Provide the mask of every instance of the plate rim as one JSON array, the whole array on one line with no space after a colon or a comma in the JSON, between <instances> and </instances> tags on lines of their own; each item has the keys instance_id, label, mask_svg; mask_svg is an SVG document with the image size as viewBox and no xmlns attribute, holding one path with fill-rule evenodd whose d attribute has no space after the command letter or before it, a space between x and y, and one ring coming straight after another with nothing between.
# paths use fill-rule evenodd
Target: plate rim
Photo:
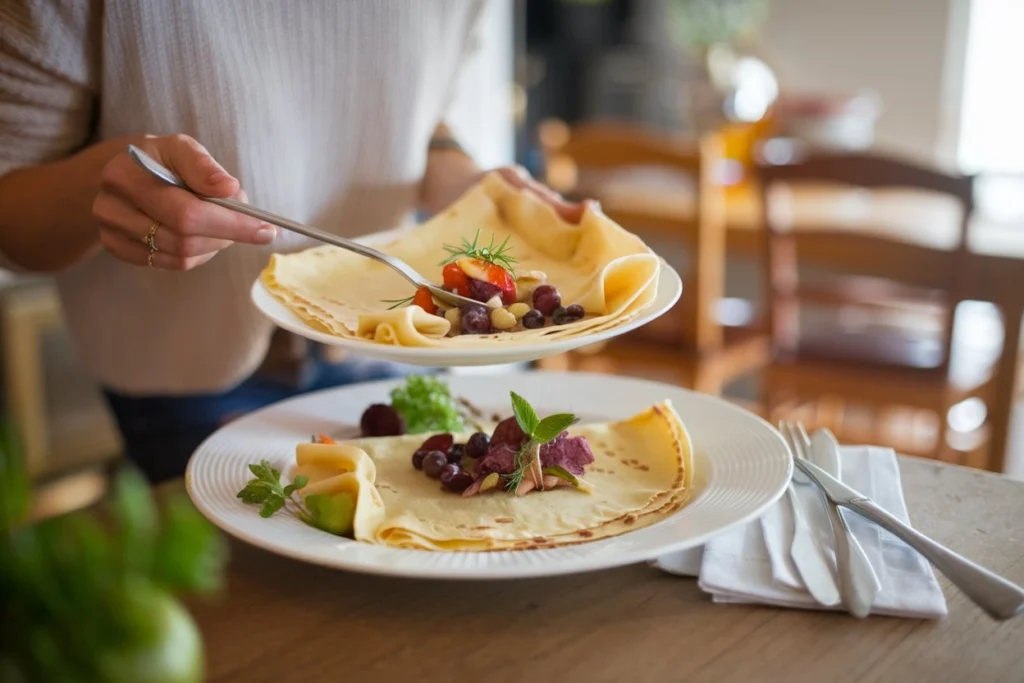
<instances>
[{"instance_id":1,"label":"plate rim","mask_svg":"<svg viewBox=\"0 0 1024 683\"><path fill-rule=\"evenodd\" d=\"M657 549L639 548L614 554L563 560L552 566L544 562L454 572L448 567L420 566L415 569L378 562L370 564L331 561L319 552L285 547L237 527L218 517L195 492L192 483L198 457L209 442L234 423L230 423L216 431L203 441L189 459L185 475L185 490L192 503L204 517L226 534L245 543L282 557L345 572L419 580L440 580L477 581L522 579L579 574L647 562L668 554L702 545L712 537L756 519L783 496L792 476L793 466L791 458L784 458L786 474L761 501L741 517L720 528L661 545ZM592 373L549 371L532 371L526 374L554 377L578 377L593 381L610 379L620 382L666 388L685 393L753 421L770 432L774 441L788 454L783 439L771 424L760 416L720 397L701 393L686 388L644 379ZM333 393L343 393L356 387L386 387L400 383L402 379L387 379L323 389L288 398L247 414L239 420L259 419L260 415L285 405ZM630 534L654 528L686 509L685 507L653 525L605 539L546 550L505 550L485 554L492 555L523 553L555 552L567 548L578 548L609 542ZM433 551L370 546L386 552L422 553L426 556L441 553L479 555L483 553L466 551ZM479 377L459 377L460 380L481 381Z\"/></svg>"}]
</instances>

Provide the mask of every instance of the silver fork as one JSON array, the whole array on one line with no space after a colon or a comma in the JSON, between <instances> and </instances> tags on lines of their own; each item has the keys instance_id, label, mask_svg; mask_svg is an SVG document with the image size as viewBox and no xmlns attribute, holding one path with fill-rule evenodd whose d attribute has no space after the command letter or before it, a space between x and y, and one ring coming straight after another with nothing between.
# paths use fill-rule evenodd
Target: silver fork
<instances>
[{"instance_id":1,"label":"silver fork","mask_svg":"<svg viewBox=\"0 0 1024 683\"><path fill-rule=\"evenodd\" d=\"M409 265L400 259L359 243L292 220L232 199L207 197L196 192L187 186L178 176L140 149L133 145L129 145L128 152L132 159L148 172L162 181L191 193L200 199L255 218L325 243L345 249L388 265L417 288L423 287L428 289L435 299L452 306L481 305L481 302L450 292L430 282Z\"/></svg>"},{"instance_id":2,"label":"silver fork","mask_svg":"<svg viewBox=\"0 0 1024 683\"><path fill-rule=\"evenodd\" d=\"M837 572L844 606L851 615L860 618L867 617L881 585L864 550L849 528L837 506L819 488L819 493L828 515L835 544ZM794 457L807 461L810 441L802 424L781 421L780 430L790 447ZM802 485L813 485L806 476L794 477L794 481Z\"/></svg>"}]
</instances>

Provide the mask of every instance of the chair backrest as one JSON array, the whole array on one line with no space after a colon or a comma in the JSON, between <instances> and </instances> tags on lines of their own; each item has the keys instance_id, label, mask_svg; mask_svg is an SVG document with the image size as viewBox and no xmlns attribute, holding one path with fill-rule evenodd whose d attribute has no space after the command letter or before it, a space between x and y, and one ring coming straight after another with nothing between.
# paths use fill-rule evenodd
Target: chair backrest
<instances>
[{"instance_id":1,"label":"chair backrest","mask_svg":"<svg viewBox=\"0 0 1024 683\"><path fill-rule=\"evenodd\" d=\"M967 251L968 232L974 205L973 177L946 173L893 158L870 154L827 153L794 147L786 149L785 161L771 162L767 147L756 165L762 200L763 226L766 232L766 279L769 298L769 328L777 348L793 345L799 336L798 305L806 291L799 282L798 267L801 260L845 274L866 276L939 293L945 309L943 367L948 367L952 337L953 311L962 298L960 283ZM908 190L895 204L909 208L900 219L903 223L920 217L924 224L912 226L920 239L901 239L899 235L885 233L885 225L876 225L869 210L868 226L839 220L844 204L843 189L847 200L863 200L857 191ZM780 185L828 186L837 191L830 203L834 210L824 212L837 220L814 219L809 222L782 220L777 191ZM959 212L950 224L956 231L952 243L938 244L934 239L936 231L935 212L914 213L914 195L926 203L926 195L947 197Z\"/></svg>"},{"instance_id":2,"label":"chair backrest","mask_svg":"<svg viewBox=\"0 0 1024 683\"><path fill-rule=\"evenodd\" d=\"M697 142L624 122L594 122L570 126L558 121L545 121L539 129L545 164L545 181L557 190L576 198L592 189L577 183L588 171L625 172L656 169L669 171L689 179L691 184L678 189L666 188L662 196L646 205L631 202L627 207L605 202L603 209L611 219L641 236L677 239L686 243L691 251L691 272L682 275L687 282L676 318L681 323L680 338L683 345L701 351L710 351L722 345L722 328L715 318L714 306L724 293L725 238L725 190L713 177L718 168L714 161L724 156L723 144L719 136L709 136Z\"/></svg>"}]
</instances>

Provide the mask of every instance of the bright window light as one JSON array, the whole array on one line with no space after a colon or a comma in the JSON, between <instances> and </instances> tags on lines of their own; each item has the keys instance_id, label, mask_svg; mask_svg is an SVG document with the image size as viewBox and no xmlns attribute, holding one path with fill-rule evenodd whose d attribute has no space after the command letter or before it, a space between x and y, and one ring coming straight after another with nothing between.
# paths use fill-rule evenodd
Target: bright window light
<instances>
[{"instance_id":1,"label":"bright window light","mask_svg":"<svg viewBox=\"0 0 1024 683\"><path fill-rule=\"evenodd\" d=\"M971 0L958 157L960 166L966 171L1008 174L1024 174L1024 93L1020 71L1024 63L1024 41L1021 34L1024 23L1024 3L1020 0Z\"/></svg>"}]
</instances>

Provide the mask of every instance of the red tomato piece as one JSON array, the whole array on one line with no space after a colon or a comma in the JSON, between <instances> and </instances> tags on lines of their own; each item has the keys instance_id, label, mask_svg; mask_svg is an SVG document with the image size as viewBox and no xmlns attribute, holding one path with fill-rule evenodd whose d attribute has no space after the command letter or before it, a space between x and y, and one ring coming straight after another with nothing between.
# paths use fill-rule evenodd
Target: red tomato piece
<instances>
[{"instance_id":1,"label":"red tomato piece","mask_svg":"<svg viewBox=\"0 0 1024 683\"><path fill-rule=\"evenodd\" d=\"M412 303L419 306L428 313L435 315L438 309L433 300L429 290L424 287L418 289L416 292Z\"/></svg>"},{"instance_id":2,"label":"red tomato piece","mask_svg":"<svg viewBox=\"0 0 1024 683\"><path fill-rule=\"evenodd\" d=\"M463 272L464 276L492 284L501 290L502 303L506 306L516 302L516 293L515 282L510 273L500 266L475 258L464 258L457 261L458 266Z\"/></svg>"},{"instance_id":3,"label":"red tomato piece","mask_svg":"<svg viewBox=\"0 0 1024 683\"><path fill-rule=\"evenodd\" d=\"M457 263L453 262L444 266L442 273L444 287L449 290L454 290L459 295L469 297L469 279L466 274Z\"/></svg>"},{"instance_id":4,"label":"red tomato piece","mask_svg":"<svg viewBox=\"0 0 1024 683\"><path fill-rule=\"evenodd\" d=\"M499 266L492 265L489 270L489 281L493 284L499 287L502 291L502 303L507 306L516 302L516 289L515 282L509 272Z\"/></svg>"}]
</instances>

